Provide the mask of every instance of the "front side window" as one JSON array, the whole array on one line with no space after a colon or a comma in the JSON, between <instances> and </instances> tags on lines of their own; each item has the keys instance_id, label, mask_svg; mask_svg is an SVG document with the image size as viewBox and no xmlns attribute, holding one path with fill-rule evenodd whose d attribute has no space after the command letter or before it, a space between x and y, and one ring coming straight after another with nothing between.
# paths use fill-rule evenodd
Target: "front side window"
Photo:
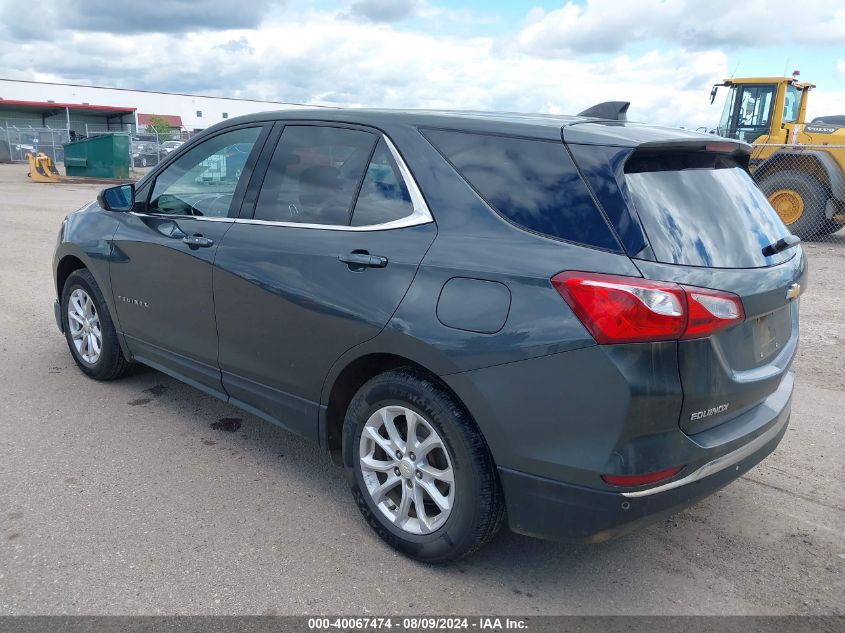
<instances>
[{"instance_id":1,"label":"front side window","mask_svg":"<svg viewBox=\"0 0 845 633\"><path fill-rule=\"evenodd\" d=\"M750 143L769 132L770 123L777 86L773 84L751 84L731 87L717 131L720 135Z\"/></svg>"},{"instance_id":2,"label":"front side window","mask_svg":"<svg viewBox=\"0 0 845 633\"><path fill-rule=\"evenodd\" d=\"M261 126L239 129L216 136L189 150L157 176L147 208L150 213L174 215L191 215L205 217L226 217L248 158L261 131Z\"/></svg>"},{"instance_id":3,"label":"front side window","mask_svg":"<svg viewBox=\"0 0 845 633\"><path fill-rule=\"evenodd\" d=\"M269 165L257 202L254 218L258 220L326 225L349 225L354 201L377 140L376 135L360 130L322 126L306 126L296 125L285 127Z\"/></svg>"},{"instance_id":4,"label":"front side window","mask_svg":"<svg viewBox=\"0 0 845 633\"><path fill-rule=\"evenodd\" d=\"M776 87L775 85L763 84L759 85L748 85L743 87L739 107L737 125L737 139L751 143L760 136L768 134Z\"/></svg>"}]
</instances>

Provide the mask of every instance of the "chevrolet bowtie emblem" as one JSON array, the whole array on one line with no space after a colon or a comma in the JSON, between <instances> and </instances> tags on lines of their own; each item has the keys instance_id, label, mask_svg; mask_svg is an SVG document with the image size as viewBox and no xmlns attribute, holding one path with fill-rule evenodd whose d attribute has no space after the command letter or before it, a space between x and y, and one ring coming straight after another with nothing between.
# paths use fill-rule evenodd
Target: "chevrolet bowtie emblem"
<instances>
[{"instance_id":1,"label":"chevrolet bowtie emblem","mask_svg":"<svg viewBox=\"0 0 845 633\"><path fill-rule=\"evenodd\" d=\"M786 296L787 300L793 300L797 298L801 293L801 285L798 283L794 283L787 289Z\"/></svg>"}]
</instances>

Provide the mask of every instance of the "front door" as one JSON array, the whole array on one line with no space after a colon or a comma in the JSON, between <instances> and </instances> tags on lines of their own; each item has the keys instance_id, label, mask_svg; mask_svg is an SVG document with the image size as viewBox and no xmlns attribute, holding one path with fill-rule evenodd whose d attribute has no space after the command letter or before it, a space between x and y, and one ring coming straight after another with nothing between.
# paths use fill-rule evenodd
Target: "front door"
<instances>
[{"instance_id":1,"label":"front door","mask_svg":"<svg viewBox=\"0 0 845 633\"><path fill-rule=\"evenodd\" d=\"M215 263L214 290L220 345L219 360L224 385L232 400L316 441L319 400L323 382L335 360L352 347L376 336L385 326L400 303L437 231L413 180L399 169L401 158L382 135L363 129L302 124L286 126L273 152L251 218L238 220L224 238Z\"/></svg>"},{"instance_id":2,"label":"front door","mask_svg":"<svg viewBox=\"0 0 845 633\"><path fill-rule=\"evenodd\" d=\"M117 215L121 221L115 235L110 273L118 321L130 351L138 360L173 374L202 389L218 394L222 392L217 361L217 338L212 291L212 264L222 238L232 225L232 210L237 208L264 127L257 125L223 132L196 145L170 163L142 190L134 212Z\"/></svg>"}]
</instances>

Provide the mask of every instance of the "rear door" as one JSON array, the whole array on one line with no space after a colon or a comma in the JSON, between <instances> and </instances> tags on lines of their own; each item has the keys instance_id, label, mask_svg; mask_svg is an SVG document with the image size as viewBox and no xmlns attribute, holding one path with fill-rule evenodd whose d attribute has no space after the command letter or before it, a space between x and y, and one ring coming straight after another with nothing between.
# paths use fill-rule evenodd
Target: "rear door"
<instances>
[{"instance_id":1,"label":"rear door","mask_svg":"<svg viewBox=\"0 0 845 633\"><path fill-rule=\"evenodd\" d=\"M285 126L275 147L270 142L261 163L266 165L266 175L256 173L240 217L223 240L215 261L214 295L220 344L219 359L223 384L233 400L316 441L319 400L324 379L335 360L348 349L377 335L398 307L437 231L414 181L391 142L378 132L357 127L299 123Z\"/></svg>"},{"instance_id":2,"label":"rear door","mask_svg":"<svg viewBox=\"0 0 845 633\"><path fill-rule=\"evenodd\" d=\"M652 249L648 257L633 260L646 278L733 292L741 298L746 316L744 323L706 338L678 342L679 366L684 395L680 425L686 432L697 433L722 423L754 407L778 389L787 376L798 342L799 293L806 284L806 263L800 247L765 256L763 249L789 233L736 156L713 151L635 150L624 165L624 186Z\"/></svg>"}]
</instances>

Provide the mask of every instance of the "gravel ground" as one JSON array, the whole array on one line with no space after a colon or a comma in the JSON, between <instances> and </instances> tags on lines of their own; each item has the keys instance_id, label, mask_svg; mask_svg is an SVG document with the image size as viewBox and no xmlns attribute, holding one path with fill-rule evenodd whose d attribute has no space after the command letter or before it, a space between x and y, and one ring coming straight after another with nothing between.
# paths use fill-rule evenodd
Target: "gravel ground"
<instances>
[{"instance_id":1,"label":"gravel ground","mask_svg":"<svg viewBox=\"0 0 845 633\"><path fill-rule=\"evenodd\" d=\"M358 515L341 472L315 446L152 370L140 370L117 383L96 383L78 372L53 321L50 259L62 216L94 197L96 186L30 184L21 165L0 165L0 385L0 614L420 614L766 614L845 613L845 478L842 412L845 408L845 235L807 247L811 265L811 288L802 300L802 335L792 421L785 439L773 455L728 488L670 519L614 542L586 547L538 541L504 532L479 554L452 566L430 567L406 560L381 544Z\"/></svg>"}]
</instances>

